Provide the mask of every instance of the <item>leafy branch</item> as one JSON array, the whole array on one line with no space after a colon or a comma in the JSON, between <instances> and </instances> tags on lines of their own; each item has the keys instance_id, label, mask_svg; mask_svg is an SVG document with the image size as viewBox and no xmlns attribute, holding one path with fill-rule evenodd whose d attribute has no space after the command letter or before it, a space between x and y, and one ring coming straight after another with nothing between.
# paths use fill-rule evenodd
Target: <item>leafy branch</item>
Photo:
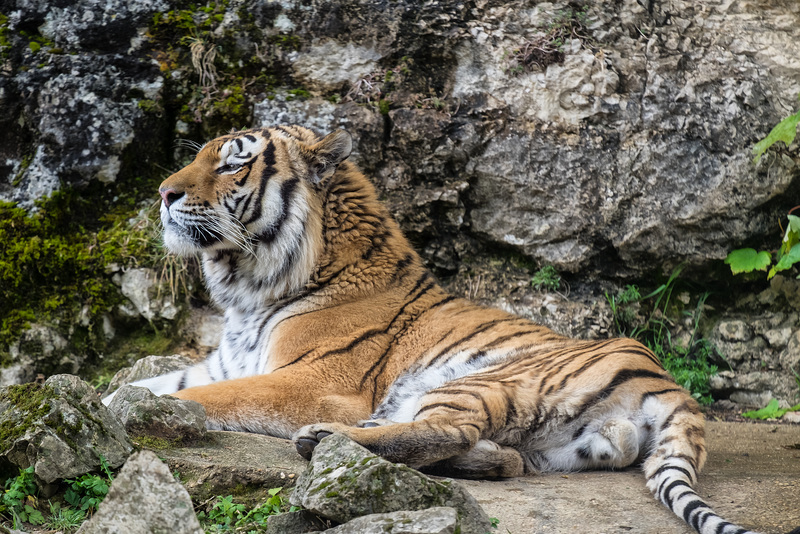
<instances>
[{"instance_id":1,"label":"leafy branch","mask_svg":"<svg viewBox=\"0 0 800 534\"><path fill-rule=\"evenodd\" d=\"M765 251L758 252L751 248L738 249L731 251L724 262L730 266L733 274L748 273L755 271L768 271L767 280L773 278L777 273L788 270L800 261L800 217L792 215L793 211L800 209L799 205L788 212L788 222L780 248L776 253L776 263L769 268L773 259L772 253Z\"/></svg>"}]
</instances>

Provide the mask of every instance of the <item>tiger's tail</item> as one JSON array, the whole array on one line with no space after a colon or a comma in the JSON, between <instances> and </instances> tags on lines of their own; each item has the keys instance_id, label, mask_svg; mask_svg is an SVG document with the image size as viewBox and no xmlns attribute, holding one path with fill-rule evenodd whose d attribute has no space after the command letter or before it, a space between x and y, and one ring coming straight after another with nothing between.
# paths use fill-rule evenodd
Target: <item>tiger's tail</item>
<instances>
[{"instance_id":1,"label":"tiger's tail","mask_svg":"<svg viewBox=\"0 0 800 534\"><path fill-rule=\"evenodd\" d=\"M701 534L757 534L749 530L728 522L713 511L694 489L698 473L702 467L706 457L703 416L695 400L682 395L675 395L670 399L652 399L654 404L644 410L654 415L655 426L652 430L654 439L652 451L643 465L648 487L654 496L688 524Z\"/></svg>"}]
</instances>

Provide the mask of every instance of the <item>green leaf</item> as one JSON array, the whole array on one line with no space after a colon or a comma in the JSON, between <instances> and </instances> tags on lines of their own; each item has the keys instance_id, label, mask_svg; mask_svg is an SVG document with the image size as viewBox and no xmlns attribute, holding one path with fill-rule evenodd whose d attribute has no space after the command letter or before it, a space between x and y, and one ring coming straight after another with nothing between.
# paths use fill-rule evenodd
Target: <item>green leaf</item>
<instances>
[{"instance_id":1,"label":"green leaf","mask_svg":"<svg viewBox=\"0 0 800 534\"><path fill-rule=\"evenodd\" d=\"M783 414L777 415L780 411L778 400L772 399L767 406L759 410L745 412L741 415L746 418L757 419L767 419L776 418Z\"/></svg>"},{"instance_id":2,"label":"green leaf","mask_svg":"<svg viewBox=\"0 0 800 534\"><path fill-rule=\"evenodd\" d=\"M800 244L795 244L789 251L787 254L783 255L777 263L768 273L768 279L770 279L776 274L781 271L787 270L800 261Z\"/></svg>"},{"instance_id":3,"label":"green leaf","mask_svg":"<svg viewBox=\"0 0 800 534\"><path fill-rule=\"evenodd\" d=\"M773 145L780 140L785 143L787 147L794 141L796 134L797 126L800 121L800 110L797 113L786 118L775 126L767 136L756 144L753 148L754 159L754 163L758 163L762 155Z\"/></svg>"},{"instance_id":4,"label":"green leaf","mask_svg":"<svg viewBox=\"0 0 800 534\"><path fill-rule=\"evenodd\" d=\"M792 215L788 215L789 223L780 247L780 252L781 256L788 253L800 240L800 217Z\"/></svg>"},{"instance_id":5,"label":"green leaf","mask_svg":"<svg viewBox=\"0 0 800 534\"><path fill-rule=\"evenodd\" d=\"M764 251L758 252L751 248L732 250L723 262L730 265L733 274L746 273L756 270L765 271L771 262L771 253Z\"/></svg>"},{"instance_id":6,"label":"green leaf","mask_svg":"<svg viewBox=\"0 0 800 534\"><path fill-rule=\"evenodd\" d=\"M782 417L787 412L800 410L800 403L790 408L779 408L778 400L772 399L767 406L759 410L741 413L743 417L754 419L774 419Z\"/></svg>"}]
</instances>

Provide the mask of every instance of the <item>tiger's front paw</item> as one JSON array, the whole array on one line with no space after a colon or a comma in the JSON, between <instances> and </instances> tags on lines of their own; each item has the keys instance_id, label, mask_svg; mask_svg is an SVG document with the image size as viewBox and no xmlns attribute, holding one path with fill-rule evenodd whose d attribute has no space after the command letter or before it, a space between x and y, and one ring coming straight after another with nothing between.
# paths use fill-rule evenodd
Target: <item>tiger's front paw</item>
<instances>
[{"instance_id":1,"label":"tiger's front paw","mask_svg":"<svg viewBox=\"0 0 800 534\"><path fill-rule=\"evenodd\" d=\"M313 451L322 439L330 435L335 432L342 432L346 427L343 425L332 423L329 424L323 423L304 426L295 433L292 439L298 453L307 460L311 458Z\"/></svg>"}]
</instances>

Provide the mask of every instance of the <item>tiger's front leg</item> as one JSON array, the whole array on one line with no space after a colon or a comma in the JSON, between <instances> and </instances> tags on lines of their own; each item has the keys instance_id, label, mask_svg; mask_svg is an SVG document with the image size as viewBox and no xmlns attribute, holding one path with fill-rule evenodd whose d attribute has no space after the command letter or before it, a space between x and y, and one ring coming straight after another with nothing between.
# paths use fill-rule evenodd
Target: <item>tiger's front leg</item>
<instances>
[{"instance_id":1,"label":"tiger's front leg","mask_svg":"<svg viewBox=\"0 0 800 534\"><path fill-rule=\"evenodd\" d=\"M199 402L206 410L207 421L206 425L209 429L242 431L260 433L283 438L290 438L302 426L324 420L340 422L346 425L353 424L370 415L370 397L363 393L342 393L355 390L341 384L333 384L311 373L279 371L275 373L228 380L182 390L172 395L178 398Z\"/></svg>"},{"instance_id":2,"label":"tiger's front leg","mask_svg":"<svg viewBox=\"0 0 800 534\"><path fill-rule=\"evenodd\" d=\"M374 453L394 462L401 462L416 468L433 465L440 462L467 476L515 476L523 474L523 463L520 454L515 450L497 445L489 440L496 429L491 421L504 421L506 404L501 391L476 396L468 387L460 390L451 386L441 391L433 390L422 397L413 422L374 425L369 422L362 429L337 423L321 423L303 427L293 438L298 452L308 459L320 440L334 432L344 434Z\"/></svg>"},{"instance_id":3,"label":"tiger's front leg","mask_svg":"<svg viewBox=\"0 0 800 534\"><path fill-rule=\"evenodd\" d=\"M311 454L321 439L333 433L343 434L371 451L393 462L399 462L417 468L429 465L468 452L479 441L481 432L477 424L469 422L460 424L443 417L434 417L408 423L399 423L382 426L360 428L338 423L321 423L309 425L302 428L294 435L293 440L298 451L305 459L310 459Z\"/></svg>"}]
</instances>

